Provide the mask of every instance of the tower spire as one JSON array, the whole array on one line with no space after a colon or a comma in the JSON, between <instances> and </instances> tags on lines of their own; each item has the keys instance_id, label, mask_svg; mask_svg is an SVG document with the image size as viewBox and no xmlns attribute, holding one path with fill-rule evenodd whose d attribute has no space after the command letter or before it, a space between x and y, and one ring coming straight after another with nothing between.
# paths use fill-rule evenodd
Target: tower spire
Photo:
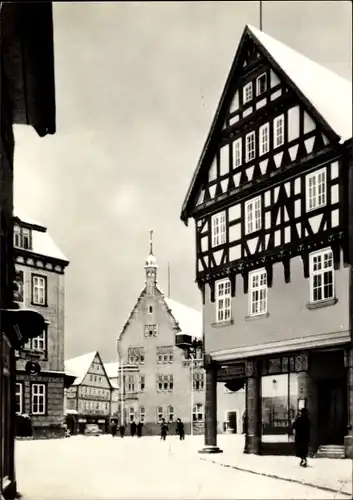
<instances>
[{"instance_id":1,"label":"tower spire","mask_svg":"<svg viewBox=\"0 0 353 500\"><path fill-rule=\"evenodd\" d=\"M150 238L149 243L150 251L149 255L153 255L153 230L150 230Z\"/></svg>"}]
</instances>

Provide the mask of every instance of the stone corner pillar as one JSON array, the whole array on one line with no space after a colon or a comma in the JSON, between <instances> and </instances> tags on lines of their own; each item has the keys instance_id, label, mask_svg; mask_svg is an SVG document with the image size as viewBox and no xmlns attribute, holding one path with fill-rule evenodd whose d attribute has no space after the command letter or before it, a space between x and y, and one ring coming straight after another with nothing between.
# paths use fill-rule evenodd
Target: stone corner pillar
<instances>
[{"instance_id":1,"label":"stone corner pillar","mask_svg":"<svg viewBox=\"0 0 353 500\"><path fill-rule=\"evenodd\" d=\"M205 362L206 377L205 404L205 445L198 453L220 453L224 452L217 446L217 365L213 362L210 359L208 363Z\"/></svg>"},{"instance_id":2,"label":"stone corner pillar","mask_svg":"<svg viewBox=\"0 0 353 500\"><path fill-rule=\"evenodd\" d=\"M344 442L345 456L347 458L353 459L353 348L351 347L345 354L345 364L347 372L347 423L348 421L347 430L347 434L344 438Z\"/></svg>"},{"instance_id":3,"label":"stone corner pillar","mask_svg":"<svg viewBox=\"0 0 353 500\"><path fill-rule=\"evenodd\" d=\"M261 380L260 376L259 363L255 360L246 360L245 365L245 374L247 378L246 383L246 392L245 441L244 454L261 454L261 417L260 394L260 386Z\"/></svg>"}]
</instances>

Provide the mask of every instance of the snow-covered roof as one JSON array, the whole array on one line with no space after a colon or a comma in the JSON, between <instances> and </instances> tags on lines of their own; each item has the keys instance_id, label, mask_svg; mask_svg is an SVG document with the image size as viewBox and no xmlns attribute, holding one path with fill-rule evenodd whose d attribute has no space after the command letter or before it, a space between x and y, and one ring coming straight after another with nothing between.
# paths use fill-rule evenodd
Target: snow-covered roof
<instances>
[{"instance_id":1,"label":"snow-covered roof","mask_svg":"<svg viewBox=\"0 0 353 500\"><path fill-rule=\"evenodd\" d=\"M25 251L57 259L68 262L67 258L55 243L51 236L43 225L39 223L34 221L26 216L25 218L23 214L20 214L15 211L14 216L22 222L35 226L39 226L42 230L36 230L33 226L32 231L32 248L29 250L25 250Z\"/></svg>"},{"instance_id":2,"label":"snow-covered roof","mask_svg":"<svg viewBox=\"0 0 353 500\"><path fill-rule=\"evenodd\" d=\"M108 363L104 363L104 367L108 378L113 378L118 377L119 363L120 362L112 362Z\"/></svg>"},{"instance_id":3,"label":"snow-covered roof","mask_svg":"<svg viewBox=\"0 0 353 500\"><path fill-rule=\"evenodd\" d=\"M180 333L189 335L194 338L198 339L202 339L203 335L202 320L202 313L199 311L190 307L180 303L168 297L164 297L165 302L170 310L171 313L178 324L181 331Z\"/></svg>"},{"instance_id":4,"label":"snow-covered roof","mask_svg":"<svg viewBox=\"0 0 353 500\"><path fill-rule=\"evenodd\" d=\"M252 26L248 25L248 29L263 46L274 60L322 116L327 123L341 138L341 143L352 137L352 83L333 72L310 59Z\"/></svg>"},{"instance_id":5,"label":"snow-covered roof","mask_svg":"<svg viewBox=\"0 0 353 500\"><path fill-rule=\"evenodd\" d=\"M71 385L77 385L81 384L89 369L98 351L94 351L89 353L88 353L65 361L65 374L76 376L75 382Z\"/></svg>"}]
</instances>

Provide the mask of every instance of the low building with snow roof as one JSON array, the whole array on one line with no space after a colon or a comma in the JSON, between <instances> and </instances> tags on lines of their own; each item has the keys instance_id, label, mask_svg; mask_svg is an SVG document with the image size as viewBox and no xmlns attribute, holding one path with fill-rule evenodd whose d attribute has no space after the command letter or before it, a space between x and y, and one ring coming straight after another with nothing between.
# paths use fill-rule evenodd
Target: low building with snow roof
<instances>
[{"instance_id":1,"label":"low building with snow roof","mask_svg":"<svg viewBox=\"0 0 353 500\"><path fill-rule=\"evenodd\" d=\"M112 377L116 377L117 385L121 390L116 393L119 421L128 425L132 421L144 423L144 434L159 434L162 417L169 423L169 430L174 434L176 427L175 422L178 417L184 422L186 433L190 433L193 421L193 433L204 433L205 386L202 349L202 313L165 295L157 283L157 264L150 239L150 253L145 263L145 285L136 302L118 338L118 355L117 362L108 364ZM244 409L244 393L235 394L228 390L221 383L218 412L220 432L226 428L230 417L232 427L241 433L241 420ZM176 346L176 335L188 336L199 342L192 364L183 351ZM123 387L119 384L123 379Z\"/></svg>"},{"instance_id":2,"label":"low building with snow roof","mask_svg":"<svg viewBox=\"0 0 353 500\"><path fill-rule=\"evenodd\" d=\"M65 361L65 374L76 377L71 385L65 392L65 404L68 428L72 434L83 433L87 424L96 424L104 432L109 432L110 418L112 414L111 406L113 387L98 351L93 351Z\"/></svg>"},{"instance_id":3,"label":"low building with snow roof","mask_svg":"<svg viewBox=\"0 0 353 500\"><path fill-rule=\"evenodd\" d=\"M31 417L34 437L55 437L64 435L64 388L65 384L64 361L65 313L65 272L69 262L67 258L56 244L44 225L15 210L14 215L14 255L16 289L14 293L14 300L20 308L30 308L40 313L47 322L44 332L38 337L29 340L21 351L17 353L16 366L16 413L21 414L27 414ZM25 368L28 360L34 360L39 363L41 370L39 375L30 375L26 373Z\"/></svg>"}]
</instances>

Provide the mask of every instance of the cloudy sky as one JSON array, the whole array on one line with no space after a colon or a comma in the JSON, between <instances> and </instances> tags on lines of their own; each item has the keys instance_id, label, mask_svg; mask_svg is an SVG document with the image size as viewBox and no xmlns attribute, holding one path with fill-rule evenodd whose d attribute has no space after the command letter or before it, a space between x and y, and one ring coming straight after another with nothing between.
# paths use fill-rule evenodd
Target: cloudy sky
<instances>
[{"instance_id":1,"label":"cloudy sky","mask_svg":"<svg viewBox=\"0 0 353 500\"><path fill-rule=\"evenodd\" d=\"M182 202L197 162L242 32L246 23L259 27L259 2L184 2L54 3L54 14L57 121L57 135L41 139L28 127L16 127L15 204L19 210L48 227L55 240L70 261L66 276L66 357L98 349L106 361L114 361L115 341L144 284L144 261L148 253L148 230L154 229L155 251L159 266L159 283L167 292L167 262L171 267L171 294L174 299L196 308L201 308L200 294L195 283L194 226L185 227L179 217ZM346 78L351 80L351 10L350 1L299 1L263 1L263 30L274 37Z\"/></svg>"}]
</instances>

